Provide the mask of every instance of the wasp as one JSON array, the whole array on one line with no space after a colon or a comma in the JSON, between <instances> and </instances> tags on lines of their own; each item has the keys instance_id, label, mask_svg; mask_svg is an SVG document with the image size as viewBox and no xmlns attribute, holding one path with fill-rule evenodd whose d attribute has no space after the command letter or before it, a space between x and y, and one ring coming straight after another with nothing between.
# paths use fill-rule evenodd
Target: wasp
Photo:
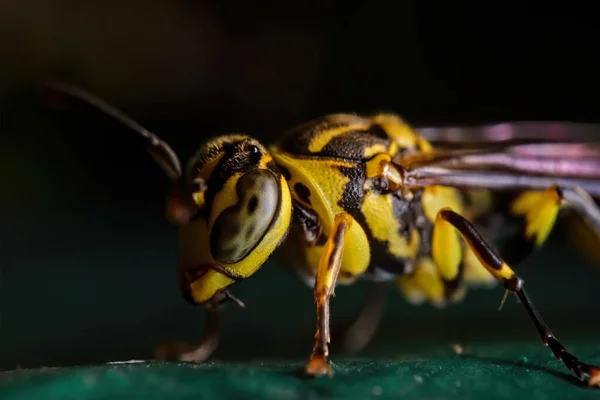
<instances>
[{"instance_id":1,"label":"wasp","mask_svg":"<svg viewBox=\"0 0 600 400\"><path fill-rule=\"evenodd\" d=\"M213 138L200 146L184 168L171 146L121 112L95 96L76 87L54 82L49 87L99 108L140 134L146 141L149 152L173 183L166 204L166 217L180 228L179 281L184 299L214 312L227 300L243 305L230 291L234 284L253 276L274 253L285 255L285 264L294 269L313 289L316 311L316 328L312 350L304 371L310 376L334 376L330 362L330 301L336 287L362 281L392 282L409 303L442 306L460 301L470 287L501 284L506 294L513 293L524 307L544 343L564 365L589 386L600 386L600 368L579 360L560 343L535 308L526 291L526 285L513 268L544 244L563 209L570 208L582 217L600 238L600 211L594 199L600 196L600 153L598 145L566 142L508 140L478 145L453 146L433 145L396 114L361 115L345 113L327 115L291 128L277 143L268 147L247 134L229 134ZM200 360L208 358L218 342L216 313L209 312L206 338L197 349L178 348L180 360ZM499 238L496 234L510 225L510 234Z\"/></svg>"}]
</instances>

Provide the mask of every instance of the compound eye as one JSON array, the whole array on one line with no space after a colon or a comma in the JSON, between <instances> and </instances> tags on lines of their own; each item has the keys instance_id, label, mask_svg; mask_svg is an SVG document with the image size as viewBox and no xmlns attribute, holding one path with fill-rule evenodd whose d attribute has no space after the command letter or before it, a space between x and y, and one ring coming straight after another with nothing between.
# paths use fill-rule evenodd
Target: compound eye
<instances>
[{"instance_id":1,"label":"compound eye","mask_svg":"<svg viewBox=\"0 0 600 400\"><path fill-rule=\"evenodd\" d=\"M249 171L240 177L236 186L239 202L223 211L216 219L213 225L210 240L210 248L212 256L218 263L230 264L238 262L248 255L259 243L267 232L277 212L280 200L279 191L279 182L277 178L271 171L262 169Z\"/></svg>"}]
</instances>

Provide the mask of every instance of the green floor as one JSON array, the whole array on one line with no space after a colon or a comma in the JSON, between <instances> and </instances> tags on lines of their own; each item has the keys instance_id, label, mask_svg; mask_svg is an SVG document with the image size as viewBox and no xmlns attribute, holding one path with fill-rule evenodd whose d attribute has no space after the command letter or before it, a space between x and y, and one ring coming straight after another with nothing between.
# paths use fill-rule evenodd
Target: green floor
<instances>
[{"instance_id":1,"label":"green floor","mask_svg":"<svg viewBox=\"0 0 600 400\"><path fill-rule=\"evenodd\" d=\"M551 359L545 349L518 342L503 341L488 345L476 346L470 350L473 354L460 356L455 354L399 359L346 360L335 362L335 378L306 379L301 376L302 365L298 362L232 363L181 364L175 363L137 363L79 368L50 368L41 370L4 372L0 396L4 400L15 399L76 399L80 400L117 398L124 399L218 399L222 398L291 399L342 398L463 399L528 399L532 400L588 398L599 398L600 390L586 389L557 362ZM579 342L573 349L590 361L600 363L600 349L596 343Z\"/></svg>"}]
</instances>

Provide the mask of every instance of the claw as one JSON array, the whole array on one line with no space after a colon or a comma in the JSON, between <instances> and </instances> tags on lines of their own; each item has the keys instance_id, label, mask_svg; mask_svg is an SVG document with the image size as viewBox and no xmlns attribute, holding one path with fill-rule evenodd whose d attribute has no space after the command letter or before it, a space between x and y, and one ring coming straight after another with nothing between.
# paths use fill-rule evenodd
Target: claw
<instances>
[{"instance_id":1,"label":"claw","mask_svg":"<svg viewBox=\"0 0 600 400\"><path fill-rule=\"evenodd\" d=\"M315 356L317 357L312 357L306 367L305 372L308 375L314 377L320 377L326 375L333 379L333 371L327 360L323 357Z\"/></svg>"},{"instance_id":2,"label":"claw","mask_svg":"<svg viewBox=\"0 0 600 400\"><path fill-rule=\"evenodd\" d=\"M589 371L588 369L587 373L589 376L588 382L587 382L589 387L600 387L600 368L594 367L589 367Z\"/></svg>"}]
</instances>

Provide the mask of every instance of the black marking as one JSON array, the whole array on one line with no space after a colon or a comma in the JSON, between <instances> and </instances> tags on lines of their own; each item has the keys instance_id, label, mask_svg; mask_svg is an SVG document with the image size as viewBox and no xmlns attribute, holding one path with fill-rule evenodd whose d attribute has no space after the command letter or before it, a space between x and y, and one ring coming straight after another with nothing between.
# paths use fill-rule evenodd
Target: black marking
<instances>
[{"instance_id":1,"label":"black marking","mask_svg":"<svg viewBox=\"0 0 600 400\"><path fill-rule=\"evenodd\" d=\"M558 196L561 200L564 199L564 192L563 188L556 186L554 189Z\"/></svg>"},{"instance_id":2,"label":"black marking","mask_svg":"<svg viewBox=\"0 0 600 400\"><path fill-rule=\"evenodd\" d=\"M338 225L338 226L334 236L334 242L336 249L337 249L344 240L344 236L346 232L348 227L346 223L342 223Z\"/></svg>"},{"instance_id":3,"label":"black marking","mask_svg":"<svg viewBox=\"0 0 600 400\"><path fill-rule=\"evenodd\" d=\"M271 160L266 163L266 168L270 170L276 174L277 175L279 175L280 171L280 167L276 164L274 160L271 159Z\"/></svg>"},{"instance_id":4,"label":"black marking","mask_svg":"<svg viewBox=\"0 0 600 400\"><path fill-rule=\"evenodd\" d=\"M279 144L281 150L297 155L309 155L313 154L308 149L309 145L313 138L319 135L325 130L339 128L348 124L341 122L336 123L329 121L327 116L324 116L299 125L287 131Z\"/></svg>"},{"instance_id":5,"label":"black marking","mask_svg":"<svg viewBox=\"0 0 600 400\"><path fill-rule=\"evenodd\" d=\"M503 282L502 282L505 288L513 292L517 292L521 291L523 286L524 282L521 278L517 276L514 276L510 278Z\"/></svg>"},{"instance_id":6,"label":"black marking","mask_svg":"<svg viewBox=\"0 0 600 400\"><path fill-rule=\"evenodd\" d=\"M303 206L297 202L293 202L295 220L301 230L303 238L306 240L307 245L311 246L315 244L320 245L324 245L327 239L325 235L322 234L320 221L316 212ZM320 238L325 238L322 244L318 243Z\"/></svg>"},{"instance_id":7,"label":"black marking","mask_svg":"<svg viewBox=\"0 0 600 400\"><path fill-rule=\"evenodd\" d=\"M519 217L507 215L503 215L502 228L496 231L495 240L494 242L497 246L501 257L510 264L516 264L522 261L535 251L536 247L535 242L526 238L526 219L521 216Z\"/></svg>"},{"instance_id":8,"label":"black marking","mask_svg":"<svg viewBox=\"0 0 600 400\"><path fill-rule=\"evenodd\" d=\"M390 142L389 138L383 139L371 134L371 131L353 131L337 136L331 139L323 148L319 153L331 157L338 157L355 160L365 160L364 154L365 148L370 147L374 145L379 144L387 148L389 146Z\"/></svg>"},{"instance_id":9,"label":"black marking","mask_svg":"<svg viewBox=\"0 0 600 400\"><path fill-rule=\"evenodd\" d=\"M394 256L388 249L388 242L383 242L375 239L371 230L361 209L364 199L365 163L358 163L357 166L352 168L344 167L339 168L340 172L349 179L339 204L344 210L350 214L363 229L369 242L371 254L371 259L368 271L369 274L377 274L376 270L380 269L395 275L401 275L407 273L411 268L411 260ZM401 226L405 226L405 229L411 229L414 219L412 208L409 204L415 203L404 200L397 195L394 200L394 209L396 216L399 220ZM415 196L416 200L420 197Z\"/></svg>"},{"instance_id":10,"label":"black marking","mask_svg":"<svg viewBox=\"0 0 600 400\"><path fill-rule=\"evenodd\" d=\"M278 167L280 171L286 180L288 181L291 179L291 175L290 170L283 166L280 166Z\"/></svg>"},{"instance_id":11,"label":"black marking","mask_svg":"<svg viewBox=\"0 0 600 400\"><path fill-rule=\"evenodd\" d=\"M294 186L294 190L295 192L298 196L301 201L308 205L312 205L310 198L311 193L309 188L301 182L297 182Z\"/></svg>"},{"instance_id":12,"label":"black marking","mask_svg":"<svg viewBox=\"0 0 600 400\"><path fill-rule=\"evenodd\" d=\"M251 223L248 227L245 233L246 237L247 238L251 238L253 235L256 229L256 225L253 223Z\"/></svg>"},{"instance_id":13,"label":"black marking","mask_svg":"<svg viewBox=\"0 0 600 400\"><path fill-rule=\"evenodd\" d=\"M376 137L380 139L389 139L389 136L387 132L381 125L377 124L373 124L369 129L369 133Z\"/></svg>"},{"instance_id":14,"label":"black marking","mask_svg":"<svg viewBox=\"0 0 600 400\"><path fill-rule=\"evenodd\" d=\"M363 188L366 177L365 176L365 163L357 163L355 167L338 167L340 172L349 179L343 192L342 197L338 203L344 210L354 217L354 213L360 213L361 208L364 198L364 190Z\"/></svg>"},{"instance_id":15,"label":"black marking","mask_svg":"<svg viewBox=\"0 0 600 400\"><path fill-rule=\"evenodd\" d=\"M258 199L256 195L253 195L248 203L248 212L249 214L253 214L256 210L258 205Z\"/></svg>"},{"instance_id":16,"label":"black marking","mask_svg":"<svg viewBox=\"0 0 600 400\"><path fill-rule=\"evenodd\" d=\"M327 240L327 236L324 234L320 234L317 238L315 245L319 246L323 246L325 245Z\"/></svg>"},{"instance_id":17,"label":"black marking","mask_svg":"<svg viewBox=\"0 0 600 400\"><path fill-rule=\"evenodd\" d=\"M521 192L512 192L497 192L493 193L492 202L490 211L480 216L473 222L480 234L490 242L497 251L501 258L505 260L508 264L517 264L522 262L528 257L535 252L537 248L533 240L528 240L525 235L526 225L526 221L524 216L517 216L511 215L510 210L512 204L516 198Z\"/></svg>"},{"instance_id":18,"label":"black marking","mask_svg":"<svg viewBox=\"0 0 600 400\"><path fill-rule=\"evenodd\" d=\"M354 277L354 274L348 271L340 271L339 275L344 279L350 279Z\"/></svg>"},{"instance_id":19,"label":"black marking","mask_svg":"<svg viewBox=\"0 0 600 400\"><path fill-rule=\"evenodd\" d=\"M442 210L441 214L443 218L461 232L464 237L471 243L473 249L482 259L484 263L494 269L499 270L503 267L504 262L500 258L481 236L470 222L460 215L452 211L446 210Z\"/></svg>"},{"instance_id":20,"label":"black marking","mask_svg":"<svg viewBox=\"0 0 600 400\"><path fill-rule=\"evenodd\" d=\"M444 296L446 300L450 300L451 298L457 291L460 288L463 281L465 266L464 260L460 263L457 275L454 279L450 280L443 280L444 288Z\"/></svg>"},{"instance_id":21,"label":"black marking","mask_svg":"<svg viewBox=\"0 0 600 400\"><path fill-rule=\"evenodd\" d=\"M184 271L180 273L179 277L179 281L180 291L185 301L193 305L199 305L193 298L191 294L191 283L200 278L208 272L210 268L204 266L202 267L196 268Z\"/></svg>"},{"instance_id":22,"label":"black marking","mask_svg":"<svg viewBox=\"0 0 600 400\"><path fill-rule=\"evenodd\" d=\"M381 128L372 132L371 129L367 128L370 124L368 120L357 116L349 117L345 122L341 120L335 121L329 120L329 116L325 116L295 127L286 133L280 143L281 150L291 153L297 156L317 155L321 157L356 160L362 160L365 148L377 144L381 144L388 148L391 139L386 134L382 137ZM309 151L309 146L312 140L327 131L350 125L364 123L365 129L352 130L344 133L333 138L318 152L313 152Z\"/></svg>"},{"instance_id":23,"label":"black marking","mask_svg":"<svg viewBox=\"0 0 600 400\"><path fill-rule=\"evenodd\" d=\"M262 157L267 151L255 153L253 149L259 147L252 143L253 139L246 139L232 143L223 143L223 150L224 154L206 183L207 187L205 194L205 213L210 213L215 196L223 189L225 182L235 174L247 172L257 168Z\"/></svg>"}]
</instances>

